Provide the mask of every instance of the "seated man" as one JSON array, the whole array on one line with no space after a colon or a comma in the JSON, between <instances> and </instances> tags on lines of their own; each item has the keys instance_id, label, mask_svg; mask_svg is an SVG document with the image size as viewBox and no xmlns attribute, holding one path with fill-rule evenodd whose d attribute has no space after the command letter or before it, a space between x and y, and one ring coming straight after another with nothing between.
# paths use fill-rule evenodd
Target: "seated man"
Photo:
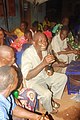
<instances>
[{"instance_id":1,"label":"seated man","mask_svg":"<svg viewBox=\"0 0 80 120\"><path fill-rule=\"evenodd\" d=\"M4 67L0 67L0 120L12 120L12 117L13 115L21 118L24 118L36 120L45 119L48 120L48 118L45 117L45 118L43 119L43 118L42 116L35 113L29 111L15 104L14 99L11 93L13 93L11 92L17 88L18 80L17 74L16 70L12 67L8 66L2 66Z\"/></svg>"},{"instance_id":2,"label":"seated man","mask_svg":"<svg viewBox=\"0 0 80 120\"><path fill-rule=\"evenodd\" d=\"M36 102L36 94L34 90L30 89L23 89L25 88L22 89L23 85L22 87L22 83L21 85L23 79L22 76L20 69L16 64L13 63L15 63L14 52L12 48L8 46L4 45L2 46L0 46L0 67L3 66L5 66L6 65L15 67L16 71L17 69L18 75L18 79L19 77L18 84L18 88L17 88L20 93L19 95L23 97L22 99L26 102L24 103L27 105L24 105L25 108L29 108L29 110L34 111L35 110ZM28 93L32 93L33 94L33 98L31 100L30 94ZM24 95L24 93L25 91L26 93L26 95ZM23 106L22 104L22 103L19 105ZM19 98L20 99L21 101L21 98ZM24 92L22 92L20 91L22 91Z\"/></svg>"},{"instance_id":3,"label":"seated man","mask_svg":"<svg viewBox=\"0 0 80 120\"><path fill-rule=\"evenodd\" d=\"M80 54L79 50L74 50L69 48L67 44L67 38L69 30L67 26L63 26L61 29L61 31L54 37L53 38L51 43L52 47L52 48L56 54L59 60L62 60L64 62L69 63L73 60L75 60L76 55L79 54Z\"/></svg>"},{"instance_id":4,"label":"seated man","mask_svg":"<svg viewBox=\"0 0 80 120\"><path fill-rule=\"evenodd\" d=\"M70 30L67 37L67 43L70 48L80 50L80 46L77 40L78 36L76 37L74 33L74 30ZM57 24L53 27L52 32L54 36L58 34L61 30L62 27L64 26L68 26L68 28L70 24L69 23L69 19L66 15L65 18L64 16L60 24ZM73 32L72 33L72 31L73 31Z\"/></svg>"},{"instance_id":5,"label":"seated man","mask_svg":"<svg viewBox=\"0 0 80 120\"><path fill-rule=\"evenodd\" d=\"M54 56L49 54L47 56L47 51L46 51L48 44L46 37L43 33L39 32L37 32L34 36L33 41L33 45L26 49L23 54L22 56L21 67L24 81L24 85L25 87L29 87L35 90L39 96L41 103L42 101L43 106L46 110L47 111L50 113L54 113L55 107L56 106L52 106L52 102L53 98L60 99L62 96L65 85L67 81L67 78L65 74L58 73L54 72L55 73L51 76L49 76L46 74L45 67L51 63L53 63L55 61Z\"/></svg>"}]
</instances>

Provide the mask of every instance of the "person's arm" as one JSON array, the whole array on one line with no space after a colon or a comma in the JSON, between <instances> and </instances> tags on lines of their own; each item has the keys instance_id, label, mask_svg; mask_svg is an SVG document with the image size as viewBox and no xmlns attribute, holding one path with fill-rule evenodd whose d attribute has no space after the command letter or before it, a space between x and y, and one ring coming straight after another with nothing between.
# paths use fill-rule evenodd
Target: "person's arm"
<instances>
[{"instance_id":1,"label":"person's arm","mask_svg":"<svg viewBox=\"0 0 80 120\"><path fill-rule=\"evenodd\" d=\"M63 67L61 68L68 67L66 66L69 65L64 62L60 62L58 63L56 62L52 64L53 68L56 67Z\"/></svg>"},{"instance_id":2,"label":"person's arm","mask_svg":"<svg viewBox=\"0 0 80 120\"><path fill-rule=\"evenodd\" d=\"M6 120L8 119L4 116L7 116L7 113L4 111L6 111L3 107L2 108L0 104L0 120Z\"/></svg>"},{"instance_id":3,"label":"person's arm","mask_svg":"<svg viewBox=\"0 0 80 120\"><path fill-rule=\"evenodd\" d=\"M71 53L75 54L79 54L79 50L67 50L63 51L57 52L58 55L63 54L71 54Z\"/></svg>"},{"instance_id":4,"label":"person's arm","mask_svg":"<svg viewBox=\"0 0 80 120\"><path fill-rule=\"evenodd\" d=\"M35 120L39 120L37 119L41 117L42 116L35 113L29 111L19 106L16 106L13 111L13 115L20 118L25 118Z\"/></svg>"},{"instance_id":5,"label":"person's arm","mask_svg":"<svg viewBox=\"0 0 80 120\"><path fill-rule=\"evenodd\" d=\"M59 55L64 54L71 54L73 52L71 51L61 51L56 53Z\"/></svg>"},{"instance_id":6,"label":"person's arm","mask_svg":"<svg viewBox=\"0 0 80 120\"><path fill-rule=\"evenodd\" d=\"M48 116L45 115L43 118L43 115L40 115L36 113L32 112L29 111L19 106L16 106L14 110L13 111L13 115L20 118L25 118L33 120L49 120Z\"/></svg>"},{"instance_id":7,"label":"person's arm","mask_svg":"<svg viewBox=\"0 0 80 120\"><path fill-rule=\"evenodd\" d=\"M54 62L55 61L54 58L55 60L54 56L49 54L49 55L46 56L40 64L33 69L29 71L26 77L27 80L31 79L37 76L48 64Z\"/></svg>"}]
</instances>

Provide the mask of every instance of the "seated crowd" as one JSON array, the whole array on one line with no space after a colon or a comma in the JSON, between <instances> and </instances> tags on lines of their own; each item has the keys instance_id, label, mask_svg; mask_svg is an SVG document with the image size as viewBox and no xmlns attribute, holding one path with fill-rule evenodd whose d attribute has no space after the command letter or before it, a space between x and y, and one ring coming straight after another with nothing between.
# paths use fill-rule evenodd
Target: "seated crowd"
<instances>
[{"instance_id":1,"label":"seated crowd","mask_svg":"<svg viewBox=\"0 0 80 120\"><path fill-rule=\"evenodd\" d=\"M10 32L7 31L2 28L0 28L0 82L1 80L0 85L1 86L0 91L0 95L1 99L0 106L1 104L0 110L1 114L0 117L4 119L5 120L9 119L9 120L13 119L9 117L15 116L17 117L30 119L37 120L49 120L49 119L48 115L44 114L41 112L40 114L34 112L38 110L38 102L40 102L47 113L52 114L57 113L60 106L61 105L54 100L57 99L61 99L67 82L67 77L65 73L66 71L67 66L73 59L74 61L79 58L80 52L79 47L77 43L77 49L74 48L70 41L69 34L71 34L71 31L69 30L68 23L68 18L63 19L62 23L60 24L56 24L56 22L52 28L51 25L47 17L46 16L43 22L43 25L35 21L30 29L29 30L28 25L26 22L22 21L19 28L16 28L14 31ZM20 94L16 97L15 98L16 91ZM2 105L2 101L4 102ZM74 39L73 40L75 43ZM6 102L7 104L4 103Z\"/></svg>"}]
</instances>

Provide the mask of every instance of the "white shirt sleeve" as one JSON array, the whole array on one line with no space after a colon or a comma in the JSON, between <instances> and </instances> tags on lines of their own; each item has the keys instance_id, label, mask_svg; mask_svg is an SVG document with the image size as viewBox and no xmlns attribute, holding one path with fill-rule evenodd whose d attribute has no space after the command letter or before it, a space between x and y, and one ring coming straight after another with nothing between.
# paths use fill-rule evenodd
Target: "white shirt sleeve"
<instances>
[{"instance_id":1,"label":"white shirt sleeve","mask_svg":"<svg viewBox=\"0 0 80 120\"><path fill-rule=\"evenodd\" d=\"M58 39L56 35L55 38L54 36L51 43L52 47L52 48L54 51L56 53L61 51L60 48L59 44L57 39Z\"/></svg>"},{"instance_id":2,"label":"white shirt sleeve","mask_svg":"<svg viewBox=\"0 0 80 120\"><path fill-rule=\"evenodd\" d=\"M23 77L25 80L28 73L32 68L32 63L30 61L30 53L27 52L29 51L25 51L22 55L21 62L21 69L23 76Z\"/></svg>"}]
</instances>

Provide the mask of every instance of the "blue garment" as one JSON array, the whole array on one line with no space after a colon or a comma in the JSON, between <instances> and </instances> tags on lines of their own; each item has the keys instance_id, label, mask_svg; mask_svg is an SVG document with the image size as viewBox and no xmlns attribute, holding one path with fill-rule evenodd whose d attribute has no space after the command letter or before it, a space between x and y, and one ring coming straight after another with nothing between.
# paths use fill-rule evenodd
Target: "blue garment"
<instances>
[{"instance_id":1,"label":"blue garment","mask_svg":"<svg viewBox=\"0 0 80 120\"><path fill-rule=\"evenodd\" d=\"M6 98L2 95L0 93L0 120L11 120L12 115L12 111L16 106L16 104L15 104L13 96L11 95L7 98Z\"/></svg>"}]
</instances>

